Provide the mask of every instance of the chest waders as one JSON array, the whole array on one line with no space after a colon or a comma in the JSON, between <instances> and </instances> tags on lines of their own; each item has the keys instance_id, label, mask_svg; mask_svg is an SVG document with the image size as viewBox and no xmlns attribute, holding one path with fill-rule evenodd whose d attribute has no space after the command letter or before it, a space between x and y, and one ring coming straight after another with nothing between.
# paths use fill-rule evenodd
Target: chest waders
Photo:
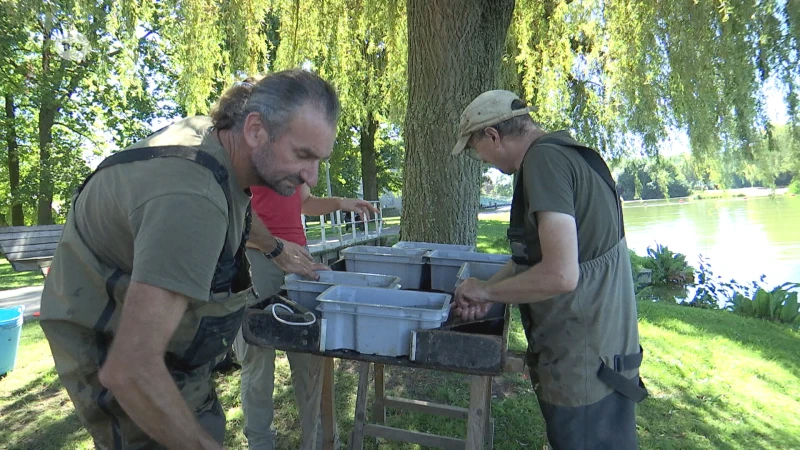
<instances>
[{"instance_id":1,"label":"chest waders","mask_svg":"<svg viewBox=\"0 0 800 450\"><path fill-rule=\"evenodd\" d=\"M528 361L535 390L546 422L548 439L555 450L591 449L595 450L614 449L624 450L637 448L635 421L635 404L646 398L647 392L638 374L643 354L639 343L636 305L628 250L626 244L621 205L608 167L596 152L572 140L553 136L544 136L535 142L531 150L540 145L555 145L577 151L610 188L616 201L619 224L619 242L608 251L595 259L579 263L580 278L575 291L540 302L520 305L521 317L528 341ZM510 226L507 233L514 261L523 270L539 262L529 256L528 247L536 244L538 237L530 228L526 234L525 219L527 212L522 166L516 182L512 202Z\"/></svg>"},{"instance_id":2,"label":"chest waders","mask_svg":"<svg viewBox=\"0 0 800 450\"><path fill-rule=\"evenodd\" d=\"M97 372L104 363L119 321L122 303L130 281L130 274L101 262L84 243L72 214L68 218L54 262L61 268L45 291L53 319L42 313L42 325L48 335L61 382L67 390L83 423L91 434L97 447L103 449L158 449L163 448L146 435L127 415L106 388L99 383ZM251 213L249 204L245 214L243 234L238 249L234 252L227 233L213 276L208 300L198 301L190 299L187 309L169 343L165 357L165 363L182 396L205 430L221 443L224 439L225 417L211 382L211 372L218 359L225 355L236 335L252 290L245 250L251 223ZM228 170L210 154L192 146L162 146L131 149L109 156L84 181L72 199L73 212L80 194L91 178L101 170L115 165L166 157L181 158L194 162L209 170L222 189L227 201L229 227L234 224L235 210L230 190ZM93 293L90 298L80 299L80 291L84 289ZM97 316L97 301L105 304ZM105 293L105 299L95 297L101 292Z\"/></svg>"}]
</instances>

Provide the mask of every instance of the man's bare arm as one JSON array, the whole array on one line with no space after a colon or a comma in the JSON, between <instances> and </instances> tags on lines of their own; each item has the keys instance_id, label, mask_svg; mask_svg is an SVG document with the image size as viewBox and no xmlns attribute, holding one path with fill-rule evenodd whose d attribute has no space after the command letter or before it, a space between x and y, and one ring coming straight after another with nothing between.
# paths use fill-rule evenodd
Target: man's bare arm
<instances>
[{"instance_id":1,"label":"man's bare arm","mask_svg":"<svg viewBox=\"0 0 800 450\"><path fill-rule=\"evenodd\" d=\"M155 440L168 448L179 449L223 449L220 445L202 428L181 395L164 362L164 357L168 344L186 309L188 300L182 295L146 284L131 282L122 310L118 332L115 336L106 361L100 369L99 380L111 392L125 411L140 428Z\"/></svg>"},{"instance_id":2,"label":"man's bare arm","mask_svg":"<svg viewBox=\"0 0 800 450\"><path fill-rule=\"evenodd\" d=\"M509 303L533 303L545 300L557 295L573 291L577 286L579 275L577 228L574 218L568 214L553 212L537 212L538 231L542 249L542 261L524 272L486 287L487 301Z\"/></svg>"},{"instance_id":3,"label":"man's bare arm","mask_svg":"<svg viewBox=\"0 0 800 450\"><path fill-rule=\"evenodd\" d=\"M283 251L273 260L284 272L298 274L306 278L315 280L320 277L314 272L331 268L322 264L315 263L313 258L304 247L292 242L282 240L284 247ZM246 246L250 248L256 249L264 253L270 253L278 246L278 239L268 229L255 212L252 217L250 236Z\"/></svg>"},{"instance_id":4,"label":"man's bare arm","mask_svg":"<svg viewBox=\"0 0 800 450\"><path fill-rule=\"evenodd\" d=\"M321 216L339 210L350 211L357 212L363 218L369 219L371 215L377 215L379 212L377 208L368 201L357 199L353 199L338 197L316 197L312 195L308 186L304 184L301 188L302 213L306 215L315 216Z\"/></svg>"},{"instance_id":5,"label":"man's bare arm","mask_svg":"<svg viewBox=\"0 0 800 450\"><path fill-rule=\"evenodd\" d=\"M277 245L277 238L273 236L255 211L252 215L251 228L248 240L246 244L247 247L257 249L265 253L269 253L275 249Z\"/></svg>"},{"instance_id":6,"label":"man's bare arm","mask_svg":"<svg viewBox=\"0 0 800 450\"><path fill-rule=\"evenodd\" d=\"M488 284L493 284L511 277L513 276L515 272L516 264L512 261L508 261L500 270L487 281Z\"/></svg>"}]
</instances>

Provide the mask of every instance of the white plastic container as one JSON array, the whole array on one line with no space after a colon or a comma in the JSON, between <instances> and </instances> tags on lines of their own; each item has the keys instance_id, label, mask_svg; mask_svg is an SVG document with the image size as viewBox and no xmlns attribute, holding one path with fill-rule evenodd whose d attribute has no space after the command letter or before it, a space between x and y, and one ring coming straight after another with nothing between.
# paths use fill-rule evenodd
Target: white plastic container
<instances>
[{"instance_id":1,"label":"white plastic container","mask_svg":"<svg viewBox=\"0 0 800 450\"><path fill-rule=\"evenodd\" d=\"M460 268L457 274L455 285L456 288L465 280L470 277L475 278L481 281L487 281L504 267L504 264L465 262Z\"/></svg>"},{"instance_id":2,"label":"white plastic container","mask_svg":"<svg viewBox=\"0 0 800 450\"><path fill-rule=\"evenodd\" d=\"M361 286L394 289L399 289L399 278L395 276L349 272L333 271L318 271L319 279L315 281L307 279L297 274L289 274L285 276L284 284L281 288L287 291L288 298L310 310L315 312L318 305L317 296L333 285Z\"/></svg>"},{"instance_id":3,"label":"white plastic container","mask_svg":"<svg viewBox=\"0 0 800 450\"><path fill-rule=\"evenodd\" d=\"M428 256L429 262L431 269L431 289L450 293L454 292L458 273L462 265L466 262L471 262L495 264L504 264L511 259L511 255L497 254L492 254L476 252L458 252L437 250L432 252Z\"/></svg>"},{"instance_id":4,"label":"white plastic container","mask_svg":"<svg viewBox=\"0 0 800 450\"><path fill-rule=\"evenodd\" d=\"M450 310L449 306L451 295L436 293L338 285L328 289L318 296L319 305L317 308L326 324L325 350L349 349L360 353L387 356L405 356L410 354L411 336L413 330L438 328L447 320Z\"/></svg>"},{"instance_id":5,"label":"white plastic container","mask_svg":"<svg viewBox=\"0 0 800 450\"><path fill-rule=\"evenodd\" d=\"M344 249L341 253L345 260L347 272L369 273L400 277L399 283L402 289L420 289L427 250L421 249L405 249L381 246L353 246Z\"/></svg>"},{"instance_id":6,"label":"white plastic container","mask_svg":"<svg viewBox=\"0 0 800 450\"><path fill-rule=\"evenodd\" d=\"M400 241L392 246L392 248L413 249L424 249L430 251L440 250L473 252L476 248L474 246L466 245L444 244L413 241Z\"/></svg>"}]
</instances>

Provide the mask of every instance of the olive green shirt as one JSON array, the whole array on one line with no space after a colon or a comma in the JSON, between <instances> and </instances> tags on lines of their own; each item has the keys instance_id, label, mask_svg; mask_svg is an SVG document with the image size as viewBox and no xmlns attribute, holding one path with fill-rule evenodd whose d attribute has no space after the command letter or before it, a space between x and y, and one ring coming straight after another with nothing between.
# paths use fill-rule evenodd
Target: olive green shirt
<instances>
[{"instance_id":1,"label":"olive green shirt","mask_svg":"<svg viewBox=\"0 0 800 450\"><path fill-rule=\"evenodd\" d=\"M131 280L173 291L198 300L208 300L213 274L227 234L233 253L238 248L244 224L244 212L250 197L238 184L232 170L229 156L216 137L210 133L211 121L206 117L193 117L179 122L135 144L129 148L172 145L200 145L202 150L214 156L228 171L234 222L229 228L228 205L222 189L210 170L192 161L171 157L115 165L102 170L87 185L78 198L75 209L77 227L87 246L101 262L131 274Z\"/></svg>"},{"instance_id":2,"label":"olive green shirt","mask_svg":"<svg viewBox=\"0 0 800 450\"><path fill-rule=\"evenodd\" d=\"M619 240L619 219L615 197L610 188L575 149L553 144L538 145L534 142L533 146L527 153L524 159L522 168L526 206L525 233L530 258L535 262L540 262L542 257L535 212L548 211L568 214L576 219L578 238L579 262L585 262L597 258L612 248ZM557 135L572 140L566 132L560 131L545 136Z\"/></svg>"}]
</instances>

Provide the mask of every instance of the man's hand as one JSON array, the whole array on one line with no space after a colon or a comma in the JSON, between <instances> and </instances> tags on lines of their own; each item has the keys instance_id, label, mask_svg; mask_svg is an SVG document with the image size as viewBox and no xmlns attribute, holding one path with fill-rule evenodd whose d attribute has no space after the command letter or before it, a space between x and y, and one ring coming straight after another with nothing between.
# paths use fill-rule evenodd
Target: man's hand
<instances>
[{"instance_id":1,"label":"man's hand","mask_svg":"<svg viewBox=\"0 0 800 450\"><path fill-rule=\"evenodd\" d=\"M315 271L324 270L330 270L329 267L323 264L315 263L313 258L310 254L304 247L289 241L282 240L284 247L283 251L273 259L279 267L285 272L298 274L308 279L315 280L319 279L319 275Z\"/></svg>"},{"instance_id":2,"label":"man's hand","mask_svg":"<svg viewBox=\"0 0 800 450\"><path fill-rule=\"evenodd\" d=\"M457 287L454 295L455 301L452 307L457 317L464 321L472 321L481 319L487 315L492 305L486 289L487 283L480 281L475 278L468 278Z\"/></svg>"},{"instance_id":3,"label":"man's hand","mask_svg":"<svg viewBox=\"0 0 800 450\"><path fill-rule=\"evenodd\" d=\"M359 199L350 199L344 198L340 200L339 209L358 213L364 220L370 220L370 213L377 215L379 211L371 202Z\"/></svg>"}]
</instances>

